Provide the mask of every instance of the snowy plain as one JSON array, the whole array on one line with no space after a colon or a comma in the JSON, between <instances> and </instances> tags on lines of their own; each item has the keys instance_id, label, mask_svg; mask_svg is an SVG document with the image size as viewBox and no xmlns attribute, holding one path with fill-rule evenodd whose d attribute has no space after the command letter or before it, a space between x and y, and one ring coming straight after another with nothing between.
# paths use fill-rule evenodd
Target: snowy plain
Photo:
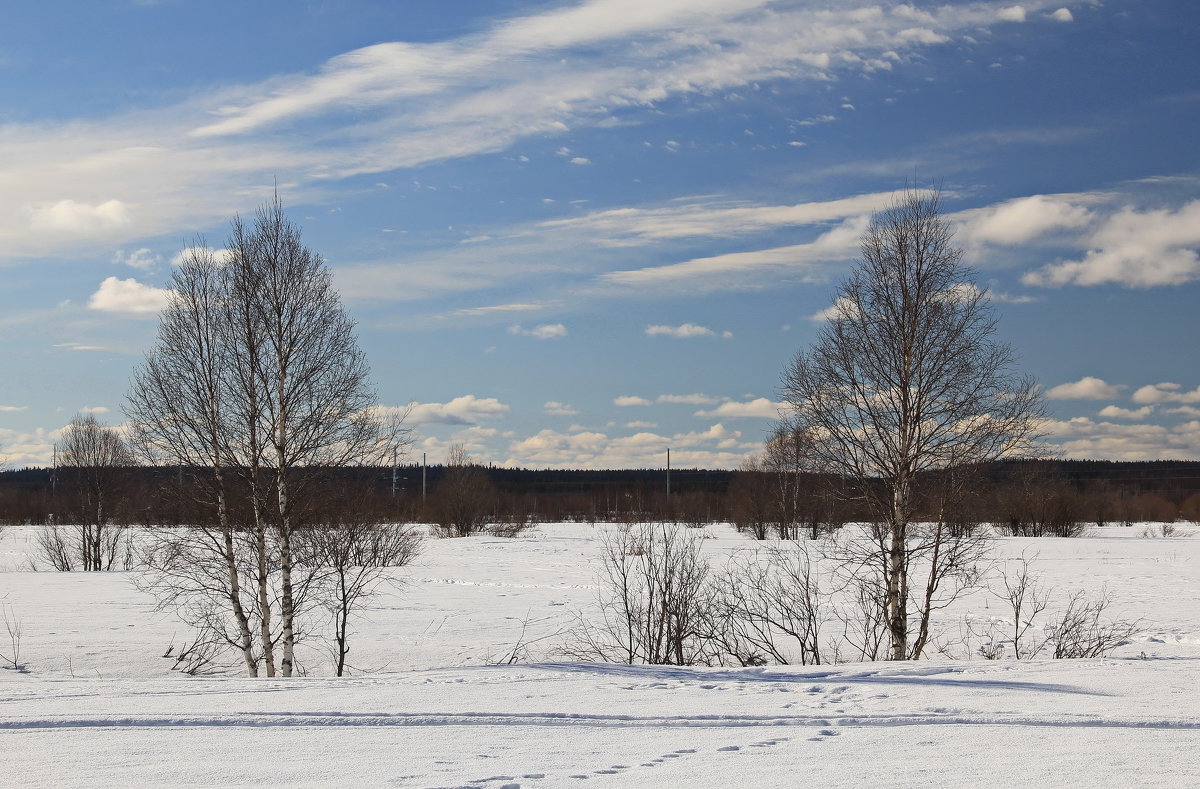
<instances>
[{"instance_id":1,"label":"snowy plain","mask_svg":"<svg viewBox=\"0 0 1200 789\"><path fill-rule=\"evenodd\" d=\"M994 547L998 573L1016 557L1037 555L1033 567L1059 600L1073 590L1109 593L1113 615L1141 621L1140 634L1104 659L1020 661L935 657L915 663L866 663L748 668L680 668L567 662L554 652L555 634L594 602L603 524L544 524L518 538L429 539L416 563L400 572L407 583L380 596L356 627L350 655L354 676L332 678L329 657L315 638L300 657L307 676L288 680L245 679L234 665L217 675L183 676L163 654L186 639L186 628L134 585L136 573L68 574L29 571L35 529L10 527L0 543L0 604L22 623L21 672L0 668L0 787L135 786L668 787L1023 787L1188 787L1200 785L1200 528L1186 527L1173 539L1140 538L1144 526L1096 528L1083 538L997 538ZM943 635L951 641L965 620L1004 619L999 598L981 590L942 614ZM706 527L704 549L714 560L756 544L726 526ZM523 634L534 642L518 664L504 663Z\"/></svg>"}]
</instances>

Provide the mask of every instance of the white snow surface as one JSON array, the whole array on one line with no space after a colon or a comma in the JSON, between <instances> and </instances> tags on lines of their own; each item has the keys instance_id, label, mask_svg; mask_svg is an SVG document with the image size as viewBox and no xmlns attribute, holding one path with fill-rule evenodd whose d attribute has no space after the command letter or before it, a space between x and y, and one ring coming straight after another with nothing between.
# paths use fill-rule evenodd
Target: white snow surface
<instances>
[{"instance_id":1,"label":"white snow surface","mask_svg":"<svg viewBox=\"0 0 1200 789\"><path fill-rule=\"evenodd\" d=\"M1195 527L1172 539L1139 539L1143 527L1094 529L1082 539L996 539L997 561L1036 554L1035 569L1060 600L1068 591L1108 592L1116 615L1142 621L1142 634L1106 658L1083 660L986 661L981 658L752 668L685 668L565 662L553 653L554 637L532 644L527 664L499 665L520 638L553 634L594 601L601 526L551 523L521 537L429 540L416 564L397 573L409 582L382 595L357 625L350 655L354 676L332 678L327 653L315 637L300 657L307 676L286 680L241 678L233 661L217 675L191 677L173 671L165 649L186 639L186 628L133 584L137 572L100 574L31 572L35 530L10 527L0 544L0 604L23 624L21 671L0 668L0 787L143 786L654 787L1200 787L1200 538ZM943 634L951 639L965 616L1004 618L999 598L981 591L941 614ZM714 558L756 545L726 526L707 527L705 549ZM10 646L0 626L0 654Z\"/></svg>"}]
</instances>

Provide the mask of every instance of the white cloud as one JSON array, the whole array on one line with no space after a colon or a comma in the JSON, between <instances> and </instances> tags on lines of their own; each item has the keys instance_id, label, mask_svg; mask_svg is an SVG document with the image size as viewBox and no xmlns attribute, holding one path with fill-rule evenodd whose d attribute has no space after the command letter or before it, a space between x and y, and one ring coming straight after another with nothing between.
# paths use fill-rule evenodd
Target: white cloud
<instances>
[{"instance_id":1,"label":"white cloud","mask_svg":"<svg viewBox=\"0 0 1200 789\"><path fill-rule=\"evenodd\" d=\"M1002 21L1013 22L1024 22L1026 19L1026 10L1020 5L1003 8L997 12L997 18Z\"/></svg>"},{"instance_id":2,"label":"white cloud","mask_svg":"<svg viewBox=\"0 0 1200 789\"><path fill-rule=\"evenodd\" d=\"M624 436L614 436L592 430L562 432L546 429L526 438L512 441L504 465L570 468L660 468L665 465L667 447L671 449L672 467L677 468L736 468L757 445L750 446L743 442L741 433L717 424L701 431L664 435L645 430ZM631 427L646 427L646 423L631 423Z\"/></svg>"},{"instance_id":3,"label":"white cloud","mask_svg":"<svg viewBox=\"0 0 1200 789\"><path fill-rule=\"evenodd\" d=\"M453 399L446 403L412 403L407 408L399 409L397 413L407 413L406 424L414 425L429 424L472 425L483 419L499 417L509 412L510 407L495 398L480 398L473 395L464 395Z\"/></svg>"},{"instance_id":4,"label":"white cloud","mask_svg":"<svg viewBox=\"0 0 1200 789\"><path fill-rule=\"evenodd\" d=\"M537 326L532 329L524 329L520 324L516 324L509 326L508 331L512 334L524 336L528 336L540 339L552 339L565 337L568 333L567 328L561 323L554 324L545 324Z\"/></svg>"},{"instance_id":5,"label":"white cloud","mask_svg":"<svg viewBox=\"0 0 1200 789\"><path fill-rule=\"evenodd\" d=\"M118 250L113 257L113 262L119 264L145 271L153 270L161 261L160 257L147 248L140 248L128 253L123 250Z\"/></svg>"},{"instance_id":6,"label":"white cloud","mask_svg":"<svg viewBox=\"0 0 1200 789\"><path fill-rule=\"evenodd\" d=\"M448 314L455 316L485 316L500 313L525 312L538 311L544 309L545 305L536 303L510 303L469 308L457 309Z\"/></svg>"},{"instance_id":7,"label":"white cloud","mask_svg":"<svg viewBox=\"0 0 1200 789\"><path fill-rule=\"evenodd\" d=\"M1068 285L1096 285L1112 283L1133 287L1149 287L1181 284L1200 278L1200 260L1196 248L1200 243L1200 200L1194 200L1175 210L1165 209L1140 211L1130 206L1107 218L1088 240L1089 249L1083 259L1051 264L1025 275L1022 280L1025 284L1049 287Z\"/></svg>"},{"instance_id":8,"label":"white cloud","mask_svg":"<svg viewBox=\"0 0 1200 789\"><path fill-rule=\"evenodd\" d=\"M767 205L693 198L651 208L617 208L565 219L553 220L543 223L543 227L553 229L565 228L585 229L611 246L629 246L690 237L737 236L780 227L801 227L866 216L887 206L894 196L891 192L878 192L835 200L783 205Z\"/></svg>"},{"instance_id":9,"label":"white cloud","mask_svg":"<svg viewBox=\"0 0 1200 789\"><path fill-rule=\"evenodd\" d=\"M1132 399L1135 403L1144 404L1175 403L1200 403L1200 386L1191 391L1180 391L1184 388L1178 384L1170 382L1163 382L1158 384L1143 386L1134 392Z\"/></svg>"},{"instance_id":10,"label":"white cloud","mask_svg":"<svg viewBox=\"0 0 1200 789\"><path fill-rule=\"evenodd\" d=\"M1092 220L1092 213L1088 208L1074 203L1066 196L1050 195L1035 195L1009 201L963 214L965 220L964 235L970 241L1009 245L1023 244L1052 231L1064 229L1077 229L1085 226Z\"/></svg>"},{"instance_id":11,"label":"white cloud","mask_svg":"<svg viewBox=\"0 0 1200 789\"><path fill-rule=\"evenodd\" d=\"M738 402L734 401L726 402L711 410L702 410L695 412L695 416L716 418L729 417L778 419L780 415L780 410L784 407L783 403L774 402L766 398L757 398L746 402Z\"/></svg>"},{"instance_id":12,"label":"white cloud","mask_svg":"<svg viewBox=\"0 0 1200 789\"><path fill-rule=\"evenodd\" d=\"M188 257L194 254L202 251L201 247L191 246L182 249L171 258L171 266L179 266ZM232 258L232 253L229 249L221 248L211 249L202 250L210 253L215 261L219 265L226 265Z\"/></svg>"},{"instance_id":13,"label":"white cloud","mask_svg":"<svg viewBox=\"0 0 1200 789\"><path fill-rule=\"evenodd\" d=\"M1090 376L1086 376L1078 381L1061 384L1050 389L1045 393L1049 399L1074 400L1096 400L1111 399L1117 397L1122 387L1111 385L1101 379Z\"/></svg>"},{"instance_id":14,"label":"white cloud","mask_svg":"<svg viewBox=\"0 0 1200 789\"><path fill-rule=\"evenodd\" d=\"M569 416L579 414L578 410L568 404L556 401L548 401L544 404L543 409L547 414Z\"/></svg>"},{"instance_id":15,"label":"white cloud","mask_svg":"<svg viewBox=\"0 0 1200 789\"><path fill-rule=\"evenodd\" d=\"M1169 428L1163 425L1147 424L1122 425L1109 422L1096 422L1084 416L1065 421L1047 420L1042 427L1067 457L1083 459L1126 460L1131 461L1165 459L1193 460L1200 459L1200 421L1191 421Z\"/></svg>"},{"instance_id":16,"label":"white cloud","mask_svg":"<svg viewBox=\"0 0 1200 789\"><path fill-rule=\"evenodd\" d=\"M650 400L637 396L620 396L613 399L613 404L619 407L646 406L653 404Z\"/></svg>"},{"instance_id":17,"label":"white cloud","mask_svg":"<svg viewBox=\"0 0 1200 789\"><path fill-rule=\"evenodd\" d=\"M104 279L98 290L89 298L88 307L95 310L142 317L153 316L166 306L171 291L143 284L132 278L123 280L113 276Z\"/></svg>"},{"instance_id":18,"label":"white cloud","mask_svg":"<svg viewBox=\"0 0 1200 789\"><path fill-rule=\"evenodd\" d=\"M645 287L655 285L669 285L678 289L685 282L701 289L710 290L725 287L753 287L747 277L756 273L786 271L809 272L816 276L812 264L850 259L857 253L860 239L868 223L868 216L864 216L846 221L809 243L693 259L679 263L606 273L599 278L602 282L614 285Z\"/></svg>"},{"instance_id":19,"label":"white cloud","mask_svg":"<svg viewBox=\"0 0 1200 789\"><path fill-rule=\"evenodd\" d=\"M765 0L588 0L566 7L535 6L533 13L498 21L455 38L420 42L388 41L345 52L291 74L276 74L258 82L197 90L178 102L109 114L102 118L66 118L49 123L11 123L5 126L5 162L0 168L0 229L5 257L60 254L89 247L97 233L116 242L194 230L270 198L274 173L291 201L314 202L351 175L373 176L440 161L508 150L523 140L552 138L567 131L633 120L668 101L694 95L717 96L782 80L828 85L836 76L868 73L920 54L929 45L973 35L997 22L995 3L946 4L913 14L898 11L863 15L860 8L769 3ZM109 193L113 183L122 185L119 197ZM1025 6L1049 9L1053 5L1031 2Z\"/></svg>"},{"instance_id":20,"label":"white cloud","mask_svg":"<svg viewBox=\"0 0 1200 789\"><path fill-rule=\"evenodd\" d=\"M1144 419L1149 416L1154 412L1154 406L1144 406L1138 409L1128 409L1114 405L1110 405L1105 407L1098 412L1098 416L1106 418L1113 418L1133 420L1139 420Z\"/></svg>"},{"instance_id":21,"label":"white cloud","mask_svg":"<svg viewBox=\"0 0 1200 789\"><path fill-rule=\"evenodd\" d=\"M74 342L60 343L54 344L53 347L74 351L104 351L111 350L106 347L89 344Z\"/></svg>"},{"instance_id":22,"label":"white cloud","mask_svg":"<svg viewBox=\"0 0 1200 789\"><path fill-rule=\"evenodd\" d=\"M657 423L639 420L636 420L625 423L625 428L636 429L653 429L658 427Z\"/></svg>"},{"instance_id":23,"label":"white cloud","mask_svg":"<svg viewBox=\"0 0 1200 789\"><path fill-rule=\"evenodd\" d=\"M823 322L845 317L847 318L852 317L858 313L857 305L851 300L845 297L838 297L833 305L810 316L809 319L818 322Z\"/></svg>"},{"instance_id":24,"label":"white cloud","mask_svg":"<svg viewBox=\"0 0 1200 789\"><path fill-rule=\"evenodd\" d=\"M28 410L28 406L18 406L0 405L0 412L16 412Z\"/></svg>"},{"instance_id":25,"label":"white cloud","mask_svg":"<svg viewBox=\"0 0 1200 789\"><path fill-rule=\"evenodd\" d=\"M577 157L570 158L570 163L576 165L587 165L591 164L591 160L585 157Z\"/></svg>"},{"instance_id":26,"label":"white cloud","mask_svg":"<svg viewBox=\"0 0 1200 789\"><path fill-rule=\"evenodd\" d=\"M55 432L48 433L41 428L32 433L0 428L0 445L3 449L3 457L11 467L34 466L50 466L52 462Z\"/></svg>"},{"instance_id":27,"label":"white cloud","mask_svg":"<svg viewBox=\"0 0 1200 789\"><path fill-rule=\"evenodd\" d=\"M1068 8L1062 7L1047 15L1050 19L1061 22L1072 22L1074 18L1071 12Z\"/></svg>"},{"instance_id":28,"label":"white cloud","mask_svg":"<svg viewBox=\"0 0 1200 789\"><path fill-rule=\"evenodd\" d=\"M685 323L679 326L657 325L649 325L645 330L646 336L667 336L677 338L715 337L732 338L733 334L729 330L718 332L706 327L691 323Z\"/></svg>"},{"instance_id":29,"label":"white cloud","mask_svg":"<svg viewBox=\"0 0 1200 789\"><path fill-rule=\"evenodd\" d=\"M29 208L30 224L34 229L78 233L117 228L130 223L131 219L128 209L120 200L111 199L95 205L76 201L71 199L65 199L52 203L45 203Z\"/></svg>"},{"instance_id":30,"label":"white cloud","mask_svg":"<svg viewBox=\"0 0 1200 789\"><path fill-rule=\"evenodd\" d=\"M110 409L103 406L84 406L83 408L79 409L81 413L102 414L108 413Z\"/></svg>"},{"instance_id":31,"label":"white cloud","mask_svg":"<svg viewBox=\"0 0 1200 789\"><path fill-rule=\"evenodd\" d=\"M701 393L683 394L685 395L669 394L659 395L656 399L657 403L698 405L711 404L719 401L717 399Z\"/></svg>"}]
</instances>

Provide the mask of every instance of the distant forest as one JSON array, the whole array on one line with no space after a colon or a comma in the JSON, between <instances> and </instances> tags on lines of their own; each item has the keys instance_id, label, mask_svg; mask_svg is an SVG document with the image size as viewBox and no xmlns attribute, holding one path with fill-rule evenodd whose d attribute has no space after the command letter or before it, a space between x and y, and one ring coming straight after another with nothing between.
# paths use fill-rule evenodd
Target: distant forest
<instances>
[{"instance_id":1,"label":"distant forest","mask_svg":"<svg viewBox=\"0 0 1200 789\"><path fill-rule=\"evenodd\" d=\"M671 520L684 523L781 521L834 523L865 518L850 499L825 495L834 480L791 472L684 469L561 470L543 470L473 466L469 478L453 467L403 465L395 467L325 469L321 481L342 499L348 491L391 519L410 522L438 522L439 510L470 500L484 522ZM1200 461L1115 462L1075 460L1001 461L972 469L967 495L958 499L959 517L975 522L1051 524L1044 531L1056 534L1055 523L1092 524L1200 519ZM134 525L172 525L203 522L211 516L193 484L200 469L125 467L112 489L110 508L115 523ZM0 471L0 522L34 524L73 521L82 505L77 478L84 472L69 468L26 468ZM804 512L770 512L785 496Z\"/></svg>"}]
</instances>

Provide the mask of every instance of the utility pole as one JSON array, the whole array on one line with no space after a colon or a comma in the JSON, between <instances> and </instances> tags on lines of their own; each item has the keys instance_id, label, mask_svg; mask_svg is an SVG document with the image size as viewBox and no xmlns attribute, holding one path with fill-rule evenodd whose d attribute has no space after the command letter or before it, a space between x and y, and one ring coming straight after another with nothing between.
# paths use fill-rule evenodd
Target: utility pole
<instances>
[{"instance_id":1,"label":"utility pole","mask_svg":"<svg viewBox=\"0 0 1200 789\"><path fill-rule=\"evenodd\" d=\"M422 452L422 486L421 490L422 504L424 504L426 499L426 453Z\"/></svg>"},{"instance_id":2,"label":"utility pole","mask_svg":"<svg viewBox=\"0 0 1200 789\"><path fill-rule=\"evenodd\" d=\"M668 447L666 451L666 494L669 499L671 494L670 477L671 466L670 461L670 448Z\"/></svg>"},{"instance_id":3,"label":"utility pole","mask_svg":"<svg viewBox=\"0 0 1200 789\"><path fill-rule=\"evenodd\" d=\"M393 447L392 456L391 492L392 498L395 498L397 483L397 448Z\"/></svg>"}]
</instances>

